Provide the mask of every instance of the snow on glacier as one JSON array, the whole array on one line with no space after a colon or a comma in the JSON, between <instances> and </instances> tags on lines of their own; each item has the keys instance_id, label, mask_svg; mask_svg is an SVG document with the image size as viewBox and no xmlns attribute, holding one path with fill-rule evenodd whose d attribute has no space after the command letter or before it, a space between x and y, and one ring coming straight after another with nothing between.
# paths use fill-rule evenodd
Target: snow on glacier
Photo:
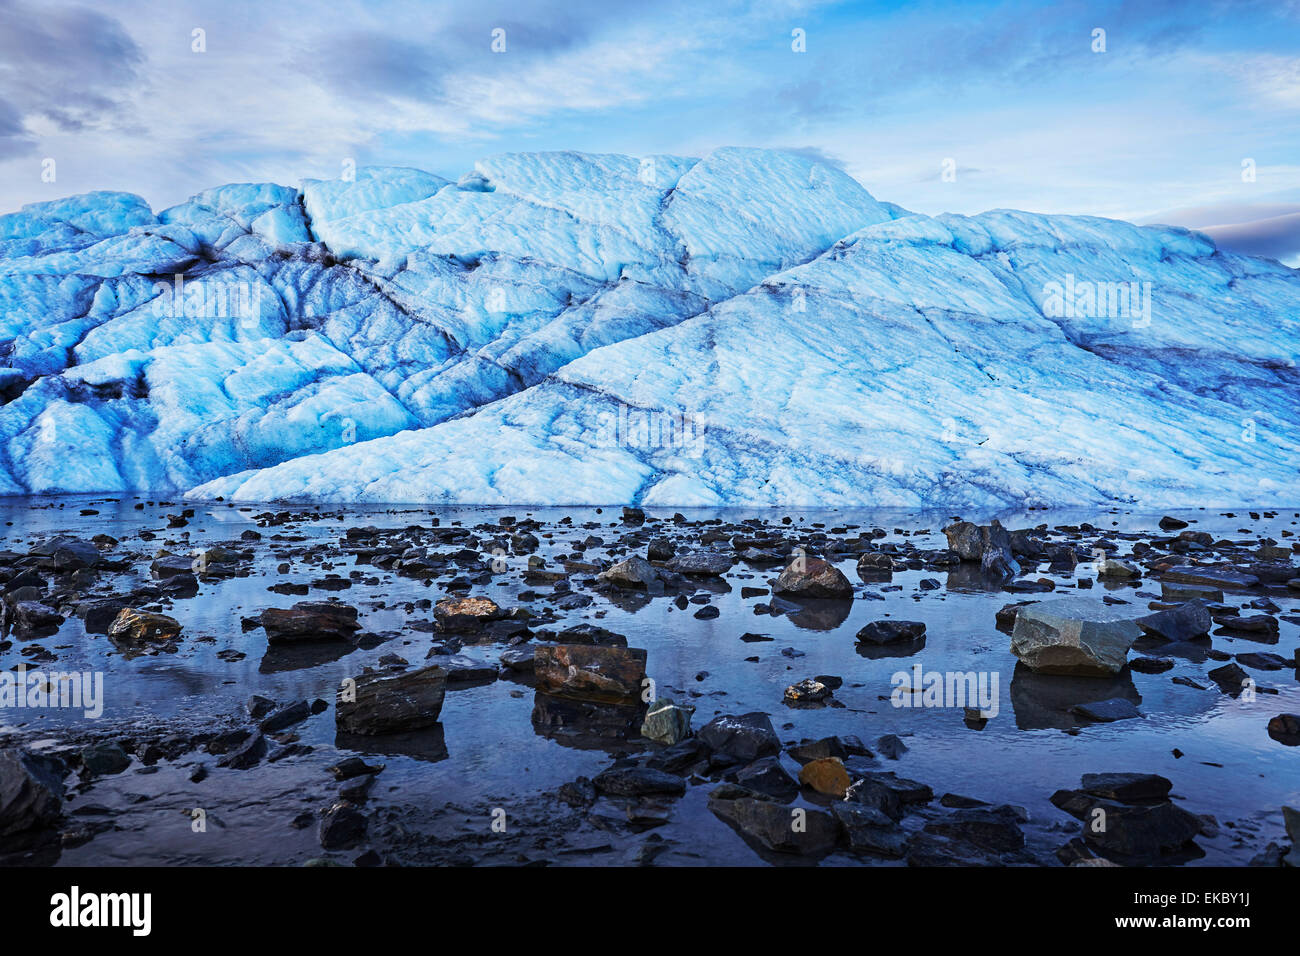
<instances>
[{"instance_id":1,"label":"snow on glacier","mask_svg":"<svg viewBox=\"0 0 1300 956\"><path fill-rule=\"evenodd\" d=\"M876 199L843 172L800 155L729 147L699 159L554 153L496 155L455 180L410 168L366 167L341 180L305 180L300 190L269 183L217 186L156 215L137 196L101 192L31 205L0 219L0 493L179 491L201 498L663 505L977 505L1135 502L1154 506L1296 502L1300 273L1268 261L1224 254L1199 233L1092 218L998 210L974 216L921 216Z\"/></svg>"}]
</instances>

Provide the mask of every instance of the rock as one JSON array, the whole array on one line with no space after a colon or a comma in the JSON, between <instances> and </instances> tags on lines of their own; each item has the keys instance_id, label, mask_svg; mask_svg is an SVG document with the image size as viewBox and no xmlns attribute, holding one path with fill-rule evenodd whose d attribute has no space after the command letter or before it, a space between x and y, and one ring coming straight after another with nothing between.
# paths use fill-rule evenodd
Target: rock
<instances>
[{"instance_id":1,"label":"rock","mask_svg":"<svg viewBox=\"0 0 1300 956\"><path fill-rule=\"evenodd\" d=\"M1106 676L1117 673L1125 667L1129 648L1141 632L1133 619L1138 615L1130 605L1107 605L1103 600L1082 596L1072 596L1035 603L1022 608L1017 616L1011 643L1011 652L1034 671L1047 674L1086 676Z\"/></svg>"},{"instance_id":2,"label":"rock","mask_svg":"<svg viewBox=\"0 0 1300 956\"><path fill-rule=\"evenodd\" d=\"M655 588L661 582L658 570L646 560L638 556L633 556L615 564L597 576L597 580L623 589L648 590Z\"/></svg>"},{"instance_id":3,"label":"rock","mask_svg":"<svg viewBox=\"0 0 1300 956\"><path fill-rule=\"evenodd\" d=\"M534 655L537 690L556 697L620 705L640 705L646 676L646 651L642 649L596 645L539 645Z\"/></svg>"},{"instance_id":4,"label":"rock","mask_svg":"<svg viewBox=\"0 0 1300 956\"><path fill-rule=\"evenodd\" d=\"M1240 694L1248 681L1252 680L1247 672L1233 661L1218 668L1213 669L1208 672L1209 678L1217 684L1224 693L1234 697Z\"/></svg>"},{"instance_id":5,"label":"rock","mask_svg":"<svg viewBox=\"0 0 1300 956\"><path fill-rule=\"evenodd\" d=\"M1294 668L1294 661L1284 658L1277 654L1265 652L1249 652L1235 655L1235 659L1241 664L1255 669L1271 671Z\"/></svg>"},{"instance_id":6,"label":"rock","mask_svg":"<svg viewBox=\"0 0 1300 956\"><path fill-rule=\"evenodd\" d=\"M415 671L389 676L372 673L354 678L353 694L346 685L336 704L336 725L341 732L365 735L381 735L429 727L437 723L446 690L446 671L436 666L430 666Z\"/></svg>"},{"instance_id":7,"label":"rock","mask_svg":"<svg viewBox=\"0 0 1300 956\"><path fill-rule=\"evenodd\" d=\"M762 757L778 755L781 749L780 742L767 714L760 712L753 712L741 715L720 715L703 726L697 736L715 752L724 754L742 763L749 763Z\"/></svg>"},{"instance_id":8,"label":"rock","mask_svg":"<svg viewBox=\"0 0 1300 956\"><path fill-rule=\"evenodd\" d=\"M281 644L305 641L351 640L360 627L357 621L357 609L344 603L333 601L305 601L296 603L289 609L269 608L262 611L259 620L266 634L269 644Z\"/></svg>"},{"instance_id":9,"label":"rock","mask_svg":"<svg viewBox=\"0 0 1300 956\"><path fill-rule=\"evenodd\" d=\"M1159 522L1159 527L1163 530L1167 531L1178 530L1188 527L1188 522L1182 520L1171 516L1163 516Z\"/></svg>"},{"instance_id":10,"label":"rock","mask_svg":"<svg viewBox=\"0 0 1300 956\"><path fill-rule=\"evenodd\" d=\"M1300 847L1300 810L1287 806L1282 806L1282 812L1284 825L1288 836L1294 847Z\"/></svg>"},{"instance_id":11,"label":"rock","mask_svg":"<svg viewBox=\"0 0 1300 956\"><path fill-rule=\"evenodd\" d=\"M56 630L62 625L64 618L57 610L37 601L18 601L13 606L9 616L9 621L15 633L22 635L33 635Z\"/></svg>"},{"instance_id":12,"label":"rock","mask_svg":"<svg viewBox=\"0 0 1300 956\"><path fill-rule=\"evenodd\" d=\"M1279 631L1279 623L1277 619L1269 615L1260 614L1247 616L1228 616L1219 618L1218 623L1230 630L1245 633L1261 634L1276 637Z\"/></svg>"},{"instance_id":13,"label":"rock","mask_svg":"<svg viewBox=\"0 0 1300 956\"><path fill-rule=\"evenodd\" d=\"M958 521L941 529L947 538L949 548L957 554L962 561L974 562L982 560L984 548L984 536L979 526L971 522Z\"/></svg>"},{"instance_id":14,"label":"rock","mask_svg":"<svg viewBox=\"0 0 1300 956\"><path fill-rule=\"evenodd\" d=\"M844 833L850 849L855 852L866 853L892 859L902 858L906 854L907 840L905 832L886 814L875 808L854 803L838 802L832 805L832 813Z\"/></svg>"},{"instance_id":15,"label":"rock","mask_svg":"<svg viewBox=\"0 0 1300 956\"><path fill-rule=\"evenodd\" d=\"M673 796L683 796L686 788L685 781L679 776L649 767L634 766L622 768L615 767L604 771L596 776L593 782L596 790L602 793L620 796L640 796L650 794L663 794Z\"/></svg>"},{"instance_id":16,"label":"rock","mask_svg":"<svg viewBox=\"0 0 1300 956\"><path fill-rule=\"evenodd\" d=\"M856 639L858 643L883 644L916 640L925 636L926 625L920 622L883 619L869 623L857 632Z\"/></svg>"},{"instance_id":17,"label":"rock","mask_svg":"<svg viewBox=\"0 0 1300 956\"><path fill-rule=\"evenodd\" d=\"M45 829L57 822L61 814L64 790L63 781L67 768L58 759L21 748L9 747L0 750L0 836L8 838Z\"/></svg>"},{"instance_id":18,"label":"rock","mask_svg":"<svg viewBox=\"0 0 1300 956\"><path fill-rule=\"evenodd\" d=\"M368 765L360 757L351 756L325 769L338 781L343 781L364 775L374 775L380 773L384 768L384 764Z\"/></svg>"},{"instance_id":19,"label":"rock","mask_svg":"<svg viewBox=\"0 0 1300 956\"><path fill-rule=\"evenodd\" d=\"M82 619L84 627L87 633L98 634L106 634L109 628L121 610L129 605L128 601L122 598L109 598L83 602L78 605L76 613Z\"/></svg>"},{"instance_id":20,"label":"rock","mask_svg":"<svg viewBox=\"0 0 1300 956\"><path fill-rule=\"evenodd\" d=\"M711 796L709 802L710 810L742 834L770 851L803 855L821 855L830 851L836 843L838 826L830 815L822 811L792 808L771 801L744 797L727 799Z\"/></svg>"},{"instance_id":21,"label":"rock","mask_svg":"<svg viewBox=\"0 0 1300 956\"><path fill-rule=\"evenodd\" d=\"M245 740L218 760L218 766L234 769L248 769L259 763L266 755L268 751L268 745L264 736L260 733L248 735Z\"/></svg>"},{"instance_id":22,"label":"rock","mask_svg":"<svg viewBox=\"0 0 1300 956\"><path fill-rule=\"evenodd\" d=\"M305 700L300 700L286 707L280 708L260 722L259 729L264 733L273 734L281 732L288 728L309 718L312 714L311 705Z\"/></svg>"},{"instance_id":23,"label":"rock","mask_svg":"<svg viewBox=\"0 0 1300 956\"><path fill-rule=\"evenodd\" d=\"M259 720L275 709L276 702L264 696L258 695L252 695L246 704L246 709L250 717L255 720Z\"/></svg>"},{"instance_id":24,"label":"rock","mask_svg":"<svg viewBox=\"0 0 1300 956\"><path fill-rule=\"evenodd\" d=\"M807 704L824 702L832 696L832 690L822 682L812 678L806 678L785 688L784 695L784 701L788 704Z\"/></svg>"},{"instance_id":25,"label":"rock","mask_svg":"<svg viewBox=\"0 0 1300 956\"><path fill-rule=\"evenodd\" d=\"M1008 633L1013 629L1016 618L1020 609L1032 603L1031 601L1020 601L1004 606L995 613L995 627Z\"/></svg>"},{"instance_id":26,"label":"rock","mask_svg":"<svg viewBox=\"0 0 1300 956\"><path fill-rule=\"evenodd\" d=\"M868 552L860 555L857 564L857 569L860 575L865 573L869 576L883 576L892 574L893 564L893 559L890 555L879 552Z\"/></svg>"},{"instance_id":27,"label":"rock","mask_svg":"<svg viewBox=\"0 0 1300 956\"><path fill-rule=\"evenodd\" d=\"M862 742L858 737L850 736L831 736L813 740L805 740L789 750L790 756L801 764L827 757L838 757L842 759L852 756L870 757L875 756Z\"/></svg>"},{"instance_id":28,"label":"rock","mask_svg":"<svg viewBox=\"0 0 1300 956\"><path fill-rule=\"evenodd\" d=\"M102 555L98 548L93 544L72 536L57 536L33 547L30 553L43 559L41 565L57 571L72 571L84 568L93 568L102 563Z\"/></svg>"},{"instance_id":29,"label":"rock","mask_svg":"<svg viewBox=\"0 0 1300 956\"><path fill-rule=\"evenodd\" d=\"M861 775L861 780L855 781L848 799L855 799L862 803L862 794L869 792L871 787L880 787L888 791L900 805L923 804L933 800L933 790L929 786L907 778L903 778L892 772L869 771Z\"/></svg>"},{"instance_id":30,"label":"rock","mask_svg":"<svg viewBox=\"0 0 1300 956\"><path fill-rule=\"evenodd\" d=\"M532 673L535 665L535 647L530 645L508 648L502 652L499 659L501 664L509 671L519 673Z\"/></svg>"},{"instance_id":31,"label":"rock","mask_svg":"<svg viewBox=\"0 0 1300 956\"><path fill-rule=\"evenodd\" d=\"M675 705L670 698L660 697L649 706L641 728L642 737L664 744L673 745L689 736L691 720L695 707Z\"/></svg>"},{"instance_id":32,"label":"rock","mask_svg":"<svg viewBox=\"0 0 1300 956\"><path fill-rule=\"evenodd\" d=\"M81 753L82 763L88 773L94 776L111 775L123 772L130 766L131 759L118 743L111 741L101 741L84 748Z\"/></svg>"},{"instance_id":33,"label":"rock","mask_svg":"<svg viewBox=\"0 0 1300 956\"><path fill-rule=\"evenodd\" d=\"M744 766L735 774L735 783L749 791L786 803L793 801L799 794L799 784L782 766L778 757L770 756L762 758Z\"/></svg>"},{"instance_id":34,"label":"rock","mask_svg":"<svg viewBox=\"0 0 1300 956\"><path fill-rule=\"evenodd\" d=\"M503 618L506 613L491 598L477 597L453 598L438 601L434 609L434 615L438 630L444 633L474 633L481 630L489 622Z\"/></svg>"},{"instance_id":35,"label":"rock","mask_svg":"<svg viewBox=\"0 0 1300 956\"><path fill-rule=\"evenodd\" d=\"M108 637L118 643L135 646L172 641L178 637L182 630L181 624L176 620L166 615L124 607L118 614L109 628Z\"/></svg>"},{"instance_id":36,"label":"rock","mask_svg":"<svg viewBox=\"0 0 1300 956\"><path fill-rule=\"evenodd\" d=\"M1141 577L1141 571L1131 563L1109 559L1103 559L1097 563L1097 576L1101 578L1116 579L1133 579Z\"/></svg>"},{"instance_id":37,"label":"rock","mask_svg":"<svg viewBox=\"0 0 1300 956\"><path fill-rule=\"evenodd\" d=\"M1178 606L1137 618L1135 622L1145 635L1171 642L1187 641L1208 635L1213 623L1206 603L1200 600L1192 600Z\"/></svg>"},{"instance_id":38,"label":"rock","mask_svg":"<svg viewBox=\"0 0 1300 956\"><path fill-rule=\"evenodd\" d=\"M670 560L675 554L675 547L669 539L665 538L656 538L650 542L647 548L647 558L651 561L658 561L665 562Z\"/></svg>"},{"instance_id":39,"label":"rock","mask_svg":"<svg viewBox=\"0 0 1300 956\"><path fill-rule=\"evenodd\" d=\"M1268 734L1273 739L1287 746L1295 746L1300 745L1300 714L1283 713L1275 716L1269 720L1267 727Z\"/></svg>"},{"instance_id":40,"label":"rock","mask_svg":"<svg viewBox=\"0 0 1300 956\"><path fill-rule=\"evenodd\" d=\"M318 832L320 844L324 849L345 849L364 839L368 823L366 816L354 805L346 801L338 801L332 805L323 813Z\"/></svg>"},{"instance_id":41,"label":"rock","mask_svg":"<svg viewBox=\"0 0 1300 956\"><path fill-rule=\"evenodd\" d=\"M1081 791L1092 796L1111 799L1126 803L1156 802L1168 798L1172 785L1171 781L1157 774L1136 772L1084 773L1081 783Z\"/></svg>"},{"instance_id":42,"label":"rock","mask_svg":"<svg viewBox=\"0 0 1300 956\"><path fill-rule=\"evenodd\" d=\"M1022 849L1025 845L1025 837L1017 819L1007 807L956 810L951 815L928 823L924 828L926 832L960 841L979 848L997 853L1011 853Z\"/></svg>"},{"instance_id":43,"label":"rock","mask_svg":"<svg viewBox=\"0 0 1300 956\"><path fill-rule=\"evenodd\" d=\"M837 757L827 757L811 761L802 767L799 774L799 781L819 793L843 799L852 782L842 760Z\"/></svg>"},{"instance_id":44,"label":"rock","mask_svg":"<svg viewBox=\"0 0 1300 956\"><path fill-rule=\"evenodd\" d=\"M1244 590L1255 586L1260 582L1257 577L1229 569L1221 569L1190 566L1180 566L1165 570L1160 580L1174 583L1229 590Z\"/></svg>"},{"instance_id":45,"label":"rock","mask_svg":"<svg viewBox=\"0 0 1300 956\"><path fill-rule=\"evenodd\" d=\"M1085 819L1082 834L1084 842L1110 859L1153 860L1162 854L1179 850L1188 844L1201 832L1202 822L1198 817L1168 801L1151 805L1131 805L1099 800L1094 804L1093 811L1099 808L1105 812L1104 827L1095 828L1089 819Z\"/></svg>"},{"instance_id":46,"label":"rock","mask_svg":"<svg viewBox=\"0 0 1300 956\"><path fill-rule=\"evenodd\" d=\"M825 599L853 599L852 585L838 569L823 559L811 557L799 557L789 564L777 578L772 587L773 593L790 598Z\"/></svg>"},{"instance_id":47,"label":"rock","mask_svg":"<svg viewBox=\"0 0 1300 956\"><path fill-rule=\"evenodd\" d=\"M730 556L719 552L707 551L699 551L675 556L668 564L668 568L675 573L691 576L720 576L730 569L733 560Z\"/></svg>"},{"instance_id":48,"label":"rock","mask_svg":"<svg viewBox=\"0 0 1300 956\"><path fill-rule=\"evenodd\" d=\"M459 654L439 654L431 652L426 658L426 666L433 665L440 667L446 672L448 683L463 683L495 680L498 675L497 667L490 663Z\"/></svg>"},{"instance_id":49,"label":"rock","mask_svg":"<svg viewBox=\"0 0 1300 956\"><path fill-rule=\"evenodd\" d=\"M891 760L896 760L909 749L898 736L893 734L887 734L879 738L876 743L877 751L883 756Z\"/></svg>"},{"instance_id":50,"label":"rock","mask_svg":"<svg viewBox=\"0 0 1300 956\"><path fill-rule=\"evenodd\" d=\"M1092 721L1103 722L1110 722L1141 717L1141 713L1132 702L1124 698L1117 697L1095 702L1080 703L1071 708L1071 712Z\"/></svg>"}]
</instances>

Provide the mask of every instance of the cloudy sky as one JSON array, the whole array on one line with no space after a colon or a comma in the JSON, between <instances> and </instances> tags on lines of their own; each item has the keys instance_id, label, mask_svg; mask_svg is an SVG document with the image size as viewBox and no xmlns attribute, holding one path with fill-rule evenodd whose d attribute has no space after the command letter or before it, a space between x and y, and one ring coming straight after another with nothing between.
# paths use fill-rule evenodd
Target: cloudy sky
<instances>
[{"instance_id":1,"label":"cloudy sky","mask_svg":"<svg viewBox=\"0 0 1300 956\"><path fill-rule=\"evenodd\" d=\"M810 150L848 170L877 196L926 213L1010 207L1182 224L1207 231L1223 244L1300 265L1300 0L1214 1L880 3L783 0L766 3L545 0L258 2L0 0L0 210L89 189L128 189L162 209L207 186L234 181L296 182L339 175L344 162L418 166L455 179L479 157L501 151L568 149L599 152L702 154L721 144ZM493 51L494 31L504 31L504 52ZM41 178L54 159L55 183Z\"/></svg>"}]
</instances>

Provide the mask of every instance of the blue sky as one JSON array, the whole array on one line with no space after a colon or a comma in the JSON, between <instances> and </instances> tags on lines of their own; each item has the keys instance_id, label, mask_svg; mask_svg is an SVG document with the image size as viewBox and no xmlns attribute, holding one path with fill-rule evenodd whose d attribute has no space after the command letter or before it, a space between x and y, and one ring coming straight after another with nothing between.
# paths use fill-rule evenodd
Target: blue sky
<instances>
[{"instance_id":1,"label":"blue sky","mask_svg":"<svg viewBox=\"0 0 1300 956\"><path fill-rule=\"evenodd\" d=\"M773 3L476 0L468 2L109 2L87 5L48 0L0 0L0 209L90 189L128 189L162 208L212 184L338 176L344 162L418 166L456 179L481 156L504 151L556 149L697 155L726 144L811 150L846 169L878 197L926 213L1007 207L1175 223L1205 229L1226 244L1300 264L1300 0L1220 3L1153 2ZM55 160L56 182L42 182L44 159ZM505 52L491 51L494 29L505 30ZM204 30L205 52L192 49L195 29ZM792 49L795 30L804 31L805 52ZM1094 51L1096 29L1105 30L1105 52Z\"/></svg>"}]
</instances>

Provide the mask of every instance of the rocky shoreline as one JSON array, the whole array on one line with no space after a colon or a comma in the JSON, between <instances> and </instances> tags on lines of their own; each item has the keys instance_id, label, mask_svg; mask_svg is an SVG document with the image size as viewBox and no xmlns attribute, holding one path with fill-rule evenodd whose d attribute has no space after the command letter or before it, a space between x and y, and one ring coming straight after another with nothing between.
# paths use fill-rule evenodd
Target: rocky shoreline
<instances>
[{"instance_id":1,"label":"rocky shoreline","mask_svg":"<svg viewBox=\"0 0 1300 956\"><path fill-rule=\"evenodd\" d=\"M941 520L876 526L870 514L693 516L625 509L292 509L103 498L12 501L0 562L0 830L4 863L585 864L1173 865L1194 861L1293 866L1300 828L1300 689L1297 685L1300 578L1295 512L1199 512L1148 519L1112 513L1073 523ZM965 765L960 751L994 738L1033 782ZM1231 787L1211 775L1260 766L1271 790L1223 801Z\"/></svg>"}]
</instances>

